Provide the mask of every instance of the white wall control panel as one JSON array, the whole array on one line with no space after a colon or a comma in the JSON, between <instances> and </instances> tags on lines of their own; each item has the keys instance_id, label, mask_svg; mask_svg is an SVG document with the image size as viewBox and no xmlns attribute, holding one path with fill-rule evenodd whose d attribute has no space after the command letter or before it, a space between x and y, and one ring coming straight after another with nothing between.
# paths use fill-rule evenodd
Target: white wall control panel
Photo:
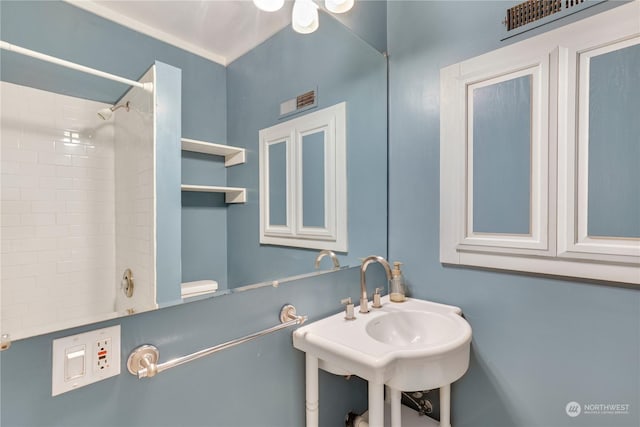
<instances>
[{"instance_id":1,"label":"white wall control panel","mask_svg":"<svg viewBox=\"0 0 640 427\"><path fill-rule=\"evenodd\" d=\"M120 374L121 369L120 362L120 325L115 326L53 340L52 363L52 397L77 388Z\"/></svg>"}]
</instances>

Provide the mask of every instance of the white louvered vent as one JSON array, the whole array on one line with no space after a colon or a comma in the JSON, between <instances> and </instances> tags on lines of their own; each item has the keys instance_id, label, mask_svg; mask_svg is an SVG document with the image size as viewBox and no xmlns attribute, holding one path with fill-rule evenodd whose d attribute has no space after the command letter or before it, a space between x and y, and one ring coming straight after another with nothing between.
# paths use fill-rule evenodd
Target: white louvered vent
<instances>
[{"instance_id":1,"label":"white louvered vent","mask_svg":"<svg viewBox=\"0 0 640 427\"><path fill-rule=\"evenodd\" d=\"M317 94L315 89L314 89L297 96L298 97L282 102L280 105L280 116L284 116L301 111L308 109L317 105Z\"/></svg>"}]
</instances>

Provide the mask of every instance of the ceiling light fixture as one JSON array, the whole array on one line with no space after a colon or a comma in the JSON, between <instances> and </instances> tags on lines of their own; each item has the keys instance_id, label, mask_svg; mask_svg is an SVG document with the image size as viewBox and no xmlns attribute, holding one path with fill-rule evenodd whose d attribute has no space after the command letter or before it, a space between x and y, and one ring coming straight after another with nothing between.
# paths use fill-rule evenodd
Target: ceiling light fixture
<instances>
[{"instance_id":1,"label":"ceiling light fixture","mask_svg":"<svg viewBox=\"0 0 640 427\"><path fill-rule=\"evenodd\" d=\"M253 0L254 5L259 9L263 11L269 12L273 12L279 10L284 4L284 0Z\"/></svg>"},{"instance_id":2,"label":"ceiling light fixture","mask_svg":"<svg viewBox=\"0 0 640 427\"><path fill-rule=\"evenodd\" d=\"M303 34L308 34L317 30L319 26L319 19L318 10L319 6L312 0L295 0L292 13L292 28L297 32ZM354 5L354 0L325 0L325 8L330 12L338 14L348 12ZM253 0L256 7L263 11L272 12L279 10L284 4L284 0Z\"/></svg>"},{"instance_id":3,"label":"ceiling light fixture","mask_svg":"<svg viewBox=\"0 0 640 427\"><path fill-rule=\"evenodd\" d=\"M314 32L319 26L318 5L311 0L296 0L293 6L292 15L292 26L295 31L302 34L308 34Z\"/></svg>"}]
</instances>

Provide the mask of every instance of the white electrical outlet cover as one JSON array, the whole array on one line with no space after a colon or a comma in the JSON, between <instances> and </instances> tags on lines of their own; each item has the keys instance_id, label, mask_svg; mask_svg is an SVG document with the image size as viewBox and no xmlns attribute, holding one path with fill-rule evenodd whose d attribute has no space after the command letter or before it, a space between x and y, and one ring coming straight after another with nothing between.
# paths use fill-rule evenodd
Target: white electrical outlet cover
<instances>
[{"instance_id":1,"label":"white electrical outlet cover","mask_svg":"<svg viewBox=\"0 0 640 427\"><path fill-rule=\"evenodd\" d=\"M52 397L119 374L121 370L120 340L120 325L114 326L53 340L52 363Z\"/></svg>"}]
</instances>

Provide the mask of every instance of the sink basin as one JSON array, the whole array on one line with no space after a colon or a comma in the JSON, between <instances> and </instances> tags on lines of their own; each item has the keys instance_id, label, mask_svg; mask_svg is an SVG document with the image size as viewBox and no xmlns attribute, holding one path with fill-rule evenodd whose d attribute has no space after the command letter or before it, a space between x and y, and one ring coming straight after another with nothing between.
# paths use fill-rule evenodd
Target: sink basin
<instances>
[{"instance_id":1,"label":"sink basin","mask_svg":"<svg viewBox=\"0 0 640 427\"><path fill-rule=\"evenodd\" d=\"M400 347L411 347L418 348L437 345L449 340L456 334L458 324L450 317L437 313L425 311L402 311L385 314L369 321L365 328L368 335L374 339L383 343Z\"/></svg>"},{"instance_id":2,"label":"sink basin","mask_svg":"<svg viewBox=\"0 0 640 427\"><path fill-rule=\"evenodd\" d=\"M293 334L293 346L318 359L319 368L340 375L353 374L376 384L385 384L398 390L411 391L439 388L450 384L461 377L468 369L471 337L471 327L461 315L461 310L457 307L411 298L401 303L390 302L387 296L382 298L382 308L372 310L366 314L360 314L356 307L356 320L345 320L343 312L309 324L297 329Z\"/></svg>"}]
</instances>

